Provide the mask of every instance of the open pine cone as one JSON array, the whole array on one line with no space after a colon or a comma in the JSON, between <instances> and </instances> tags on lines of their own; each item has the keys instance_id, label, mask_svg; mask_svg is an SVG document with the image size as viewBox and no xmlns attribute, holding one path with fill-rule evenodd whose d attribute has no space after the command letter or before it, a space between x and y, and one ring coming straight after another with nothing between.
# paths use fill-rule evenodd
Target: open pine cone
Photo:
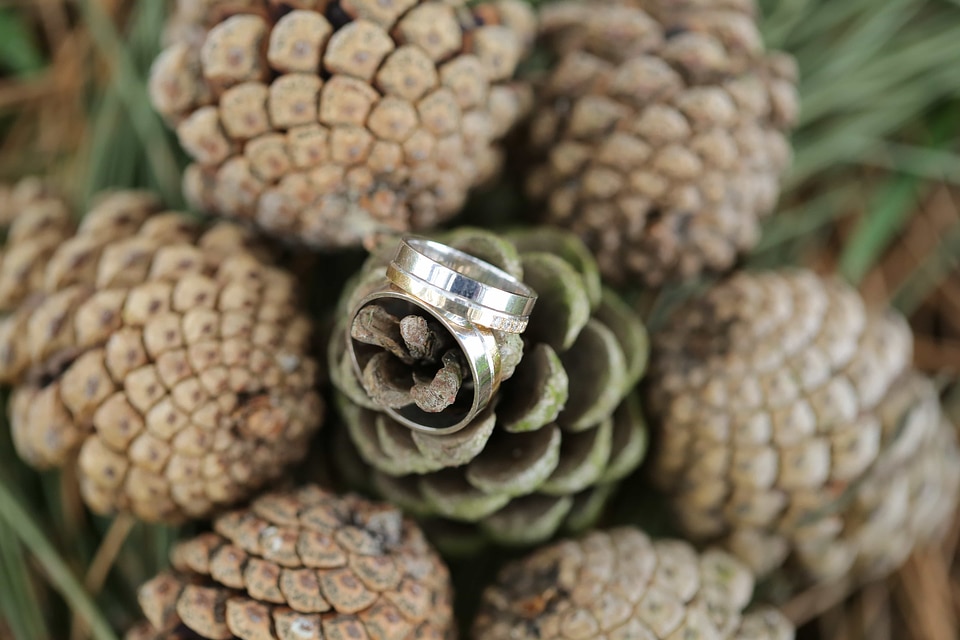
<instances>
[{"instance_id":1,"label":"open pine cone","mask_svg":"<svg viewBox=\"0 0 960 640\"><path fill-rule=\"evenodd\" d=\"M291 491L261 495L250 506L217 517L212 531L181 543L170 553L174 571L160 574L139 588L139 601L148 622L128 633L128 640L172 640L176 638L266 640L451 640L455 635L449 572L418 527L396 508L350 495L339 497L311 485Z\"/></svg>"},{"instance_id":2,"label":"open pine cone","mask_svg":"<svg viewBox=\"0 0 960 640\"><path fill-rule=\"evenodd\" d=\"M38 178L32 177L21 180L17 185L0 187L0 226L5 234L5 244L0 250L0 314L8 314L32 294L43 288L46 262L58 247L74 233L75 225L69 205Z\"/></svg>"},{"instance_id":3,"label":"open pine cone","mask_svg":"<svg viewBox=\"0 0 960 640\"><path fill-rule=\"evenodd\" d=\"M678 540L651 540L638 529L623 528L591 533L581 540L567 540L545 548L504 567L496 584L486 589L474 627L474 640L517 640L606 639L669 640L712 638L719 640L793 640L793 626L776 610L765 608L743 613L752 596L754 581L748 569L727 553L715 549L699 554L688 544Z\"/></svg>"},{"instance_id":4,"label":"open pine cone","mask_svg":"<svg viewBox=\"0 0 960 640\"><path fill-rule=\"evenodd\" d=\"M759 220L773 210L779 193L779 179L791 156L786 133L796 119L795 63L784 54L765 52L757 29L753 0L728 0L710 3L669 0L573 0L545 4L541 14L541 35L558 60L542 86L531 129L531 142L538 156L527 182L530 195L545 202L547 220L576 231L593 249L604 275L614 281L637 276L650 285L731 267L739 253L753 246L759 236Z\"/></svg>"},{"instance_id":5,"label":"open pine cone","mask_svg":"<svg viewBox=\"0 0 960 640\"><path fill-rule=\"evenodd\" d=\"M573 528L597 513L616 482L637 467L645 451L646 433L637 405L627 396L645 369L647 354L646 331L628 307L611 292L601 290L597 268L587 249L570 233L540 228L508 236L463 228L443 237L442 241L496 265L532 286L540 296L524 336L496 332L503 360L504 381L490 408L460 432L443 436L412 431L391 419L355 376L346 351L346 326L336 328L330 351L332 376L342 395L339 405L352 441L364 461L373 468L373 483L379 492L417 514L476 524L490 539L509 544L529 544L548 538L565 523ZM374 255L346 292L338 317L346 324L349 310L371 290L383 284L387 260ZM393 256L389 246L382 255ZM444 374L438 362L432 366Z\"/></svg>"},{"instance_id":6,"label":"open pine cone","mask_svg":"<svg viewBox=\"0 0 960 640\"><path fill-rule=\"evenodd\" d=\"M197 208L250 221L272 234L318 247L355 246L379 233L431 228L459 211L470 188L493 177L502 161L496 143L530 107L530 87L510 80L536 35L535 16L522 0L502 0L468 7L460 0L180 0L168 34L171 44L158 58L151 73L150 94L155 107L175 129L184 148L194 160L184 176L185 193Z\"/></svg>"},{"instance_id":7,"label":"open pine cone","mask_svg":"<svg viewBox=\"0 0 960 640\"><path fill-rule=\"evenodd\" d=\"M0 297L9 313L0 324L0 381L14 386L9 403L10 426L17 451L26 462L38 468L61 467L76 459L81 493L89 506L98 513L127 510L146 520L172 521L209 515L213 510L245 498L304 455L308 438L321 425L323 406L314 385L316 363L307 353L312 323L299 312L293 277L273 266L244 230L226 223L204 230L178 213L162 213L152 195L138 192L105 193L75 230L64 203L48 198L35 199L14 217L0 266Z\"/></svg>"},{"instance_id":8,"label":"open pine cone","mask_svg":"<svg viewBox=\"0 0 960 640\"><path fill-rule=\"evenodd\" d=\"M738 275L680 309L656 340L649 396L660 444L652 460L652 479L668 492L683 532L697 541L722 543L763 575L787 562L787 573L802 580L831 581L849 574L854 581L880 576L898 566L915 545L935 537L949 520L956 505L960 465L953 427L942 416L933 384L911 370L911 333L897 314L868 312L858 294L844 284L801 271Z\"/></svg>"}]
</instances>

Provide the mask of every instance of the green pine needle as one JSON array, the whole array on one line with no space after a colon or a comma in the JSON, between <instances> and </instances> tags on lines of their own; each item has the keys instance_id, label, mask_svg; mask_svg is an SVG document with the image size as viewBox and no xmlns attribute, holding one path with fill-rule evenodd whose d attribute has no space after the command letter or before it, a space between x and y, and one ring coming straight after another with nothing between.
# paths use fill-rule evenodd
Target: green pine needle
<instances>
[{"instance_id":1,"label":"green pine needle","mask_svg":"<svg viewBox=\"0 0 960 640\"><path fill-rule=\"evenodd\" d=\"M912 176L904 176L886 184L878 191L865 216L861 219L850 240L845 247L840 260L840 272L850 282L856 284L860 282L898 233L908 221L910 214L915 211L916 195L919 180Z\"/></svg>"},{"instance_id":2,"label":"green pine needle","mask_svg":"<svg viewBox=\"0 0 960 640\"><path fill-rule=\"evenodd\" d=\"M111 88L124 107L138 139L137 149L147 160L158 191L168 205L172 207L182 207L183 201L180 186L180 168L163 123L153 110L147 98L147 86L143 75L138 71L128 47L98 2L91 0L80 0L78 5L102 56L114 65L115 77ZM163 22L142 7L162 7L163 3L140 3L141 19L148 19L158 26ZM110 137L114 144L124 142L114 131Z\"/></svg>"},{"instance_id":3,"label":"green pine needle","mask_svg":"<svg viewBox=\"0 0 960 640\"><path fill-rule=\"evenodd\" d=\"M117 637L95 603L29 512L14 495L5 479L0 479L0 521L10 529L38 563L50 584L55 588L70 606L71 610L87 624L94 640L117 640Z\"/></svg>"},{"instance_id":4,"label":"green pine needle","mask_svg":"<svg viewBox=\"0 0 960 640\"><path fill-rule=\"evenodd\" d=\"M0 68L19 76L28 76L34 74L43 69L45 65L45 59L23 15L9 8L0 9Z\"/></svg>"}]
</instances>

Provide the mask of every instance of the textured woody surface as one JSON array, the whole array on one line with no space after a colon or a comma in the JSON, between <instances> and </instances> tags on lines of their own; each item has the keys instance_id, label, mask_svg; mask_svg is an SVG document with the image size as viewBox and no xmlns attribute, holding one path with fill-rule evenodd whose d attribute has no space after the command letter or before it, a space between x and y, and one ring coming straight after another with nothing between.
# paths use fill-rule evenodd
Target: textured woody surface
<instances>
[{"instance_id":1,"label":"textured woody surface","mask_svg":"<svg viewBox=\"0 0 960 640\"><path fill-rule=\"evenodd\" d=\"M353 496L335 496L311 485L296 490L262 495L248 507L217 517L212 531L178 544L170 554L174 570L160 574L139 588L139 600L147 621L127 634L127 640L193 639L208 640L450 640L455 637L448 570L416 525L394 507Z\"/></svg>"},{"instance_id":2,"label":"textured woody surface","mask_svg":"<svg viewBox=\"0 0 960 640\"><path fill-rule=\"evenodd\" d=\"M912 344L910 330L899 315L867 311L858 294L847 286L804 271L739 274L681 309L656 340L649 399L661 440L652 462L652 477L669 493L683 531L696 540L721 542L763 575L785 563L811 580L832 580L849 573L855 580L876 577L896 567L916 544L936 536L947 522L955 506L960 462L952 427L942 418L933 384L910 370Z\"/></svg>"},{"instance_id":3,"label":"textured woody surface","mask_svg":"<svg viewBox=\"0 0 960 640\"><path fill-rule=\"evenodd\" d=\"M0 251L0 312L9 312L43 286L45 263L61 243L73 234L75 226L68 204L49 189L39 178L24 178L17 185L0 187L0 227L6 231L6 241Z\"/></svg>"},{"instance_id":4,"label":"textured woody surface","mask_svg":"<svg viewBox=\"0 0 960 640\"><path fill-rule=\"evenodd\" d=\"M676 540L652 541L638 529L624 528L591 533L583 539L563 541L538 551L503 568L496 584L486 589L474 627L474 640L701 640L793 640L793 626L778 612L769 608L744 613L753 593L754 580L747 568L727 553L711 549L699 555L689 544Z\"/></svg>"},{"instance_id":5,"label":"textured woody surface","mask_svg":"<svg viewBox=\"0 0 960 640\"><path fill-rule=\"evenodd\" d=\"M587 249L570 233L543 228L505 237L472 228L455 231L440 240L496 265L531 285L540 296L524 336L497 334L504 365L504 381L490 408L463 430L447 437L414 432L392 420L381 410L386 402L409 402L413 383L443 378L444 371L435 354L451 352L446 344L430 358L422 350L423 336L398 330L396 317L392 322L364 321L365 332L379 327L379 337L362 334L365 342L380 344L384 350L362 382L356 379L345 349L350 310L371 290L385 283L384 271L393 246L385 247L372 258L345 293L338 315L342 326L335 330L330 352L332 377L342 394L338 404L360 458L373 469L372 482L381 494L419 515L475 524L488 537L508 544L529 544L548 538L563 525L579 529L597 515L616 482L638 466L646 447L645 429L638 408L628 394L644 371L648 352L646 331L628 307L611 292L601 289L597 268ZM455 384L454 393L472 393ZM411 325L416 315L398 319ZM382 380L393 381L390 386L370 383ZM446 400L433 408L445 411Z\"/></svg>"},{"instance_id":6,"label":"textured woody surface","mask_svg":"<svg viewBox=\"0 0 960 640\"><path fill-rule=\"evenodd\" d=\"M501 0L468 8L464 1L418 0L324 0L277 3L272 0L179 0L168 30L169 45L153 65L149 89L154 106L177 132L183 147L194 161L183 178L186 195L201 209L253 222L272 234L318 247L352 246L381 232L431 228L459 211L470 188L493 177L502 161L496 143L530 107L530 87L511 81L517 66L534 39L536 28L531 8L521 0Z\"/></svg>"},{"instance_id":7,"label":"textured woody surface","mask_svg":"<svg viewBox=\"0 0 960 640\"><path fill-rule=\"evenodd\" d=\"M531 140L538 159L528 179L528 192L545 202L547 220L576 231L593 249L605 276L618 281L638 277L648 284L691 277L705 270L728 270L739 253L753 246L759 236L759 220L772 210L779 195L779 176L788 166L791 155L786 133L797 116L794 62L784 54L765 52L757 27L753 0L735 0L711 3L668 0L601 0L589 3L568 1L544 4L540 30L545 43L558 58L542 87L531 130Z\"/></svg>"},{"instance_id":8,"label":"textured woody surface","mask_svg":"<svg viewBox=\"0 0 960 640\"><path fill-rule=\"evenodd\" d=\"M299 310L293 277L272 265L247 232L225 223L205 230L180 214L161 212L153 197L140 191L103 194L75 231L57 201L37 199L14 218L0 267L0 284L6 303L20 300L0 323L0 380L13 387L8 406L14 445L25 461L38 468L58 467L76 459L81 493L90 507L100 514L125 509L147 520L173 521L207 515L217 508L243 499L304 455L307 439L321 424L323 407L315 387L316 364L307 353L312 324Z\"/></svg>"}]
</instances>

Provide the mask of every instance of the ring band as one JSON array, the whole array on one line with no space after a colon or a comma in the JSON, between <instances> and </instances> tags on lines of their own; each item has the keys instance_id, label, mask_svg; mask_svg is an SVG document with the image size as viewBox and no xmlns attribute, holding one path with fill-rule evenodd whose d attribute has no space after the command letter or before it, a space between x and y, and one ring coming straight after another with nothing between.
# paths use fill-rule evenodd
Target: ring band
<instances>
[{"instance_id":1,"label":"ring band","mask_svg":"<svg viewBox=\"0 0 960 640\"><path fill-rule=\"evenodd\" d=\"M392 263L387 269L386 276L396 286L433 307L441 309L453 315L483 327L504 332L520 334L525 331L529 323L529 316L515 316L478 305L463 297L443 290L421 279L402 271Z\"/></svg>"},{"instance_id":2,"label":"ring band","mask_svg":"<svg viewBox=\"0 0 960 640\"><path fill-rule=\"evenodd\" d=\"M447 293L464 299L473 304L510 316L528 317L532 311L538 296L533 289L508 273L485 261L443 244L421 238L407 237L402 240L393 261L397 269Z\"/></svg>"},{"instance_id":3,"label":"ring band","mask_svg":"<svg viewBox=\"0 0 960 640\"><path fill-rule=\"evenodd\" d=\"M464 428L489 405L500 386L501 374L500 352L495 337L490 330L463 320L448 311L438 308L389 283L374 291L361 300L353 310L350 323L367 306L377 303L394 315L400 317L414 313L427 313L440 323L456 341L470 370L471 378L461 386L454 404L438 413L428 413L412 403L396 409L384 407L385 412L400 423L412 429L438 435L454 433ZM357 341L352 336L348 325L346 338L355 375L362 384L364 368L380 348Z\"/></svg>"}]
</instances>

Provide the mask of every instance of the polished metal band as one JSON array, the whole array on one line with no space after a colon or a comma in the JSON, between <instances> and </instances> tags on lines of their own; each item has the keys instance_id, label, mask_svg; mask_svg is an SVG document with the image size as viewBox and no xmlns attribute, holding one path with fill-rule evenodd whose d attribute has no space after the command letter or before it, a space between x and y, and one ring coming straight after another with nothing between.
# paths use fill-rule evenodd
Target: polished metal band
<instances>
[{"instance_id":1,"label":"polished metal band","mask_svg":"<svg viewBox=\"0 0 960 640\"><path fill-rule=\"evenodd\" d=\"M443 244L420 238L403 238L392 263L400 270L446 292L493 311L514 316L530 316L537 299L537 293L531 288L506 272L483 260Z\"/></svg>"},{"instance_id":2,"label":"polished metal band","mask_svg":"<svg viewBox=\"0 0 960 640\"><path fill-rule=\"evenodd\" d=\"M413 312L426 313L436 319L458 344L470 369L471 379L462 386L454 404L438 413L429 413L412 404L395 409L385 407L384 411L400 423L412 429L438 435L450 434L463 429L482 411L488 406L499 388L501 380L501 366L500 353L495 337L490 330L436 307L414 295L391 284L374 291L361 300L352 312L351 319L356 317L363 308L376 302L395 315L402 316ZM348 328L346 337L354 371L360 381L364 380L363 371L368 361L380 348L354 341Z\"/></svg>"},{"instance_id":3,"label":"polished metal band","mask_svg":"<svg viewBox=\"0 0 960 640\"><path fill-rule=\"evenodd\" d=\"M386 273L388 280L399 288L407 292L431 306L441 309L453 315L456 320L462 319L486 328L512 333L524 333L529 323L529 316L518 316L505 313L481 306L464 297L443 290L419 278L402 271L392 263Z\"/></svg>"}]
</instances>

